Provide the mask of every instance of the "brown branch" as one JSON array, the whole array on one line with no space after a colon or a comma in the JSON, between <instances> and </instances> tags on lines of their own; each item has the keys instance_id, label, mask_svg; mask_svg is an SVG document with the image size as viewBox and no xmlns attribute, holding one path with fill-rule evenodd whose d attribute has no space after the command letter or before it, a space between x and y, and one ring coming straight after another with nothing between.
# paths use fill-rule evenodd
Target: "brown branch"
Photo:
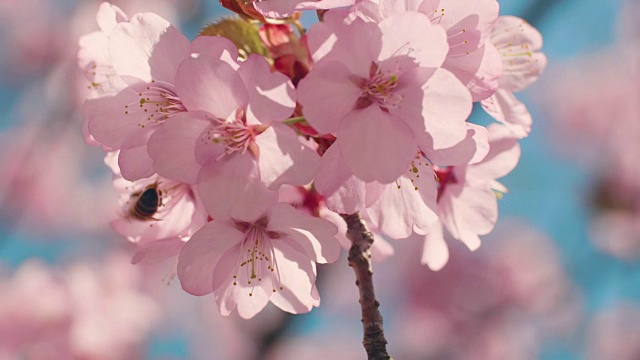
<instances>
[{"instance_id":1,"label":"brown branch","mask_svg":"<svg viewBox=\"0 0 640 360\"><path fill-rule=\"evenodd\" d=\"M373 273L372 269L370 248L374 241L373 236L368 230L360 217L359 213L349 214L341 214L347 225L347 237L351 240L352 245L349 251L348 260L349 266L353 267L356 277L356 284L359 290L363 327L364 333L363 344L370 360L384 360L391 359L387 352L386 347L387 342L384 336L382 316L378 309L380 305L375 296L372 277Z\"/></svg>"}]
</instances>

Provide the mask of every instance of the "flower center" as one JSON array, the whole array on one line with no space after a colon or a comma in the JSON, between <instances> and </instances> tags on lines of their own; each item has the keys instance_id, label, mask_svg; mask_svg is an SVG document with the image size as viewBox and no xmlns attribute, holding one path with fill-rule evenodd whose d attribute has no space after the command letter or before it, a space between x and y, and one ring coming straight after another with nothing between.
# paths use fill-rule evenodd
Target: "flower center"
<instances>
[{"instance_id":1,"label":"flower center","mask_svg":"<svg viewBox=\"0 0 640 360\"><path fill-rule=\"evenodd\" d=\"M225 151L216 159L219 160L223 157L235 153L243 154L249 150L254 156L258 156L258 148L255 142L255 138L267 129L267 126L261 125L247 125L243 110L239 110L236 114L236 119L232 121L215 118L210 118L213 125L209 130L207 134L207 140L211 141L217 144L221 144L225 147Z\"/></svg>"},{"instance_id":2,"label":"flower center","mask_svg":"<svg viewBox=\"0 0 640 360\"><path fill-rule=\"evenodd\" d=\"M268 223L268 217L262 217L254 223L250 223L239 221L235 222L236 228L245 233L244 237L241 244L240 254L237 260L233 275L233 285L237 286L239 281L247 281L246 285L257 285L262 281L264 276L271 276L272 291L276 293L276 286L281 290L284 288L280 285L280 275L271 240L281 238L278 233L266 230L266 226ZM253 295L253 287L249 295Z\"/></svg>"},{"instance_id":3,"label":"flower center","mask_svg":"<svg viewBox=\"0 0 640 360\"><path fill-rule=\"evenodd\" d=\"M357 102L356 107L358 109L365 108L375 103L384 111L389 111L390 108L397 108L400 104L403 97L395 92L395 90L398 85L398 75L391 73L382 73L376 64L372 63L370 71L370 78L362 82L362 92Z\"/></svg>"},{"instance_id":4,"label":"flower center","mask_svg":"<svg viewBox=\"0 0 640 360\"><path fill-rule=\"evenodd\" d=\"M453 171L453 167L442 167L434 166L434 170L436 175L436 179L438 182L438 186L437 201L439 201L446 188L448 184L455 184L458 182Z\"/></svg>"},{"instance_id":5,"label":"flower center","mask_svg":"<svg viewBox=\"0 0 640 360\"><path fill-rule=\"evenodd\" d=\"M134 103L128 104L124 106L126 115L138 116L142 121L137 125L143 128L146 126L158 124L178 113L187 111L187 110L174 90L173 85L162 82L160 83L154 80L143 89L138 92L139 100Z\"/></svg>"}]
</instances>

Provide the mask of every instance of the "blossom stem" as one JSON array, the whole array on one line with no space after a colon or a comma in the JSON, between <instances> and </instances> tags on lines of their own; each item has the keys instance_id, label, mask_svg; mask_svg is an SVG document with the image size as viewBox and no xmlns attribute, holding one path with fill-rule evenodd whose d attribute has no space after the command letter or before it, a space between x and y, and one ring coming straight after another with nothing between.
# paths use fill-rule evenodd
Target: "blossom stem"
<instances>
[{"instance_id":1,"label":"blossom stem","mask_svg":"<svg viewBox=\"0 0 640 360\"><path fill-rule=\"evenodd\" d=\"M378 309L380 305L375 296L372 277L373 273L372 268L370 248L374 240L372 233L368 231L365 224L360 217L359 213L349 214L341 214L347 225L347 237L351 240L352 245L349 251L348 260L349 266L353 267L356 277L356 284L359 290L364 335L363 344L370 360L376 360L391 359L387 352L386 347L387 342L384 336L382 315Z\"/></svg>"}]
</instances>

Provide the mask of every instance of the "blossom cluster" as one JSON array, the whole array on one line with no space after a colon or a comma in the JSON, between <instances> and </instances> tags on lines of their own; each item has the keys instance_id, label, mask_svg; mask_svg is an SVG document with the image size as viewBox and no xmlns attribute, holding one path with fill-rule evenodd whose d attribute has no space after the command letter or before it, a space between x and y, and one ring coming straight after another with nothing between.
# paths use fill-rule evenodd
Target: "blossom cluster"
<instances>
[{"instance_id":1,"label":"blossom cluster","mask_svg":"<svg viewBox=\"0 0 640 360\"><path fill-rule=\"evenodd\" d=\"M223 1L243 17L264 21L258 30L253 21L244 23L251 30L233 37L212 36L205 30L191 42L166 20L150 12L129 16L113 5L104 2L96 15L100 30L81 38L78 59L94 89L85 103L85 140L107 151L106 163L113 169L116 187L121 191L122 212L112 227L140 246L133 262L156 262L177 256L177 275L184 290L194 295L213 294L224 316L236 309L241 317L253 317L269 302L288 312L301 313L319 305L320 298L315 283L317 263L333 262L339 257L344 225L338 214L359 213L377 236L372 253L381 259L394 251L382 237L397 239L420 237L424 243L422 262L436 271L447 263L448 253L444 230L474 251L480 244L480 235L490 233L497 219L497 192L507 191L497 180L515 168L520 154L518 141L530 132L531 116L513 94L535 81L546 65L540 33L520 18L500 16L496 0L464 1L323 0L306 2L271 0L248 4ZM499 122L485 127L468 122L475 101ZM297 20L296 11L321 9L322 19L305 32Z\"/></svg>"}]
</instances>

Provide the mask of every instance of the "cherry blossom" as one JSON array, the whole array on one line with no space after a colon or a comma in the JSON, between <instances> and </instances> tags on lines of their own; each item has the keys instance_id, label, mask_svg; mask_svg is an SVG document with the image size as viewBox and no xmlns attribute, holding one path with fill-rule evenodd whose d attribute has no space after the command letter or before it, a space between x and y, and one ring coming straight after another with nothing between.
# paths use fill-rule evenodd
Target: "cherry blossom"
<instances>
[{"instance_id":1,"label":"cherry blossom","mask_svg":"<svg viewBox=\"0 0 640 360\"><path fill-rule=\"evenodd\" d=\"M315 286L316 270L315 263L324 263L336 261L341 248L334 236L338 229L328 221L300 214L290 205L282 203L272 206L268 203L257 205L261 211L258 216L234 218L223 221L213 220L196 233L185 246L179 256L178 273L183 289L191 294L200 296L213 292L222 315L228 315L236 308L242 318L251 318L270 301L283 310L293 313L309 312L313 306L319 306L320 297Z\"/></svg>"},{"instance_id":2,"label":"cherry blossom","mask_svg":"<svg viewBox=\"0 0 640 360\"><path fill-rule=\"evenodd\" d=\"M302 185L309 183L315 174L320 160L316 152L299 141L298 136L282 122L290 116L295 106L293 87L284 75L271 72L267 61L261 57L252 55L235 70L225 62L199 58L185 60L179 69L176 84L182 93L184 103L194 111L178 115L150 137L149 144L149 154L153 160L153 167L160 175L190 183L197 183L202 194L204 203L211 215L217 219L237 215L252 205L253 198L246 193L253 187L262 196L276 196L275 190L283 184ZM237 202L225 200L231 197Z\"/></svg>"},{"instance_id":3,"label":"cherry blossom","mask_svg":"<svg viewBox=\"0 0 640 360\"><path fill-rule=\"evenodd\" d=\"M493 117L507 126L519 137L526 137L530 131L532 120L530 114L525 105L518 100L513 93L523 90L536 80L545 69L547 62L546 56L538 51L542 46L542 35L524 20L513 16L500 16L496 22L491 37L491 41L498 50L502 57L503 67L503 73L500 79L500 86L490 98L482 101L483 108Z\"/></svg>"},{"instance_id":4,"label":"cherry blossom","mask_svg":"<svg viewBox=\"0 0 640 360\"><path fill-rule=\"evenodd\" d=\"M392 182L407 169L417 149L426 145L430 138L433 149L448 148L463 140L467 131L465 121L471 110L471 96L462 83L450 72L441 68L449 49L445 32L441 27L432 25L428 17L418 12L407 12L387 18L378 24L365 22L358 18L350 22L341 20L340 15L326 17L325 22L316 24L308 32L308 42L313 58L316 62L314 69L298 85L298 96L306 120L321 133L331 133L338 137L334 145L350 171L364 181Z\"/></svg>"},{"instance_id":5,"label":"cherry blossom","mask_svg":"<svg viewBox=\"0 0 640 360\"><path fill-rule=\"evenodd\" d=\"M479 235L486 235L493 229L498 215L498 206L495 191L506 193L507 189L495 180L506 175L516 166L520 156L520 148L516 139L505 126L494 124L489 127L489 140L490 148L488 154L479 162L466 166L434 167L438 182L437 199L437 208L438 220L428 228L417 226L414 229L416 233L424 235L424 248L422 262L435 270L439 270L446 264L448 257L447 245L444 240L443 228L446 228L451 235L462 242L472 251L476 250L480 245Z\"/></svg>"},{"instance_id":6,"label":"cherry blossom","mask_svg":"<svg viewBox=\"0 0 640 360\"><path fill-rule=\"evenodd\" d=\"M431 0L400 2L389 0L369 0L358 3L352 10L355 15L366 20L378 23L391 16L411 11L419 12L427 16L434 25L439 25L445 29L449 46L449 50L442 67L450 71L464 83L471 92L474 101L482 100L490 96L497 88L502 69L500 57L495 47L488 40L494 23L498 17L499 7L497 0L484 0L471 3L460 0L453 1Z\"/></svg>"},{"instance_id":7,"label":"cherry blossom","mask_svg":"<svg viewBox=\"0 0 640 360\"><path fill-rule=\"evenodd\" d=\"M132 181L151 176L150 167L141 168L136 165L151 162L146 150L146 145L151 134L168 119L187 110L176 90L176 73L180 64L194 53L213 58L224 58L233 63L237 57L237 50L229 40L217 37L200 37L192 43L166 20L152 13L137 14L128 22L121 22L114 26L108 37L109 55L113 69L122 82L118 88L99 89L91 94L85 103L85 116L89 133L100 143L112 150L120 150L120 165L124 178ZM94 61L98 62L105 60L98 56Z\"/></svg>"},{"instance_id":8,"label":"cherry blossom","mask_svg":"<svg viewBox=\"0 0 640 360\"><path fill-rule=\"evenodd\" d=\"M99 28L99 30L83 36L79 39L78 65L84 70L84 74L91 83L94 88L99 86L106 91L114 91L126 86L114 70L109 50L109 35L118 23L125 22L129 20L126 14L117 6L105 2L100 5L96 17Z\"/></svg>"},{"instance_id":9,"label":"cherry blossom","mask_svg":"<svg viewBox=\"0 0 640 360\"><path fill-rule=\"evenodd\" d=\"M64 270L51 268L37 261L25 262L10 279L4 279L0 284L0 331L3 335L0 339L0 357L9 359L22 358L36 359L59 358L72 359L87 358L100 360L139 358L143 351L144 340L160 316L159 304L140 289L141 281L139 270L131 266L125 254L114 253L98 263L73 263Z\"/></svg>"}]
</instances>

